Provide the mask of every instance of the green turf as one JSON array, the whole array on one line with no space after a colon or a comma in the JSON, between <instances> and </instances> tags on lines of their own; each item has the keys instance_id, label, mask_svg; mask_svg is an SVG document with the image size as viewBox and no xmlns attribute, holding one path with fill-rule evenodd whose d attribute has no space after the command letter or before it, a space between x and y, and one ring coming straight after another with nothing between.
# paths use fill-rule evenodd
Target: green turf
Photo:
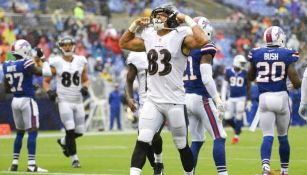
<instances>
[{"instance_id":1,"label":"green turf","mask_svg":"<svg viewBox=\"0 0 307 175\"><path fill-rule=\"evenodd\" d=\"M37 161L40 166L49 170L50 173L62 173L71 174L75 173L86 174L101 174L124 175L129 174L130 159L136 138L136 133L126 134L115 133L111 135L102 133L98 135L89 135L78 139L78 152L82 168L76 169L71 168L71 162L69 158L64 157L56 141L57 136L47 137L43 137L46 133L41 134L38 139L37 148ZM255 134L245 130L241 136L239 145L231 145L232 131L227 131L228 139L226 143L227 166L230 175L253 175L260 173L261 165L260 157L261 131L257 130ZM289 132L291 151L290 174L297 175L302 175L307 174L307 139L306 141L307 127L303 128L291 128ZM173 143L169 132L162 132L163 142L163 158L165 166L165 175L179 175L183 174L178 152ZM200 159L196 170L196 174L204 174L208 175L217 174L212 157L212 139L207 135L207 140L200 153ZM7 170L12 160L13 138L7 139L0 138L0 174L8 174ZM272 170L279 170L278 141L276 138L273 147L271 166ZM26 140L24 140L19 170L23 175L26 169L27 157ZM146 175L153 174L147 161L142 174Z\"/></svg>"}]
</instances>

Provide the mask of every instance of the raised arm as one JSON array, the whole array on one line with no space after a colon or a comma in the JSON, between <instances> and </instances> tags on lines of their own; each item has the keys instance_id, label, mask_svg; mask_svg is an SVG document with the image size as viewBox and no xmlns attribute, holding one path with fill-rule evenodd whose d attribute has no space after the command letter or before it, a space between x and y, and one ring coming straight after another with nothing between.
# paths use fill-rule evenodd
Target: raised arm
<instances>
[{"instance_id":1,"label":"raised arm","mask_svg":"<svg viewBox=\"0 0 307 175\"><path fill-rule=\"evenodd\" d=\"M192 34L185 37L183 44L184 44L184 47L191 49L195 49L200 48L206 44L207 44L209 40L208 39L203 30L190 16L180 13L177 16L177 20L180 22L185 22L192 30Z\"/></svg>"},{"instance_id":2,"label":"raised arm","mask_svg":"<svg viewBox=\"0 0 307 175\"><path fill-rule=\"evenodd\" d=\"M147 18L144 17L140 18L139 18L132 22L132 23L128 29L122 36L119 41L119 44L122 49L127 49L127 50L140 52L145 50L144 40L140 38L135 36L135 33L139 26L140 27L146 27L149 23L150 19L146 17Z\"/></svg>"}]
</instances>

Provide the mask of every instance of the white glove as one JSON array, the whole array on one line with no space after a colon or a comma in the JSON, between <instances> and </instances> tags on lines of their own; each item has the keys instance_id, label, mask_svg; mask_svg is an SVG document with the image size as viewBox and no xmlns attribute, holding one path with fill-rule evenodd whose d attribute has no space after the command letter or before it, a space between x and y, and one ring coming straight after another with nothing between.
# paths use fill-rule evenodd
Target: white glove
<instances>
[{"instance_id":1,"label":"white glove","mask_svg":"<svg viewBox=\"0 0 307 175\"><path fill-rule=\"evenodd\" d=\"M215 103L216 107L218 111L218 116L220 120L223 120L225 114L226 108L226 103L219 98L221 97L216 96L218 97L213 98L213 100Z\"/></svg>"},{"instance_id":2,"label":"white glove","mask_svg":"<svg viewBox=\"0 0 307 175\"><path fill-rule=\"evenodd\" d=\"M307 101L305 102L302 101L300 104L298 112L301 117L302 118L307 121Z\"/></svg>"},{"instance_id":3,"label":"white glove","mask_svg":"<svg viewBox=\"0 0 307 175\"><path fill-rule=\"evenodd\" d=\"M252 104L251 100L247 100L246 105L246 111L249 111L247 112L251 111L252 105Z\"/></svg>"}]
</instances>

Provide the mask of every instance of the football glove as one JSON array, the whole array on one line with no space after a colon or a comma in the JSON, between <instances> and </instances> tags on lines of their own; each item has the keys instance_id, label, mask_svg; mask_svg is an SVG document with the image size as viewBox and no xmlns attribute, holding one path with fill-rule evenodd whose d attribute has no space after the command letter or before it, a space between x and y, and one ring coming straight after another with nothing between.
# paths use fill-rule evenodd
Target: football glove
<instances>
[{"instance_id":1,"label":"football glove","mask_svg":"<svg viewBox=\"0 0 307 175\"><path fill-rule=\"evenodd\" d=\"M83 97L84 96L88 96L89 95L88 88L84 86L83 86L80 91Z\"/></svg>"},{"instance_id":2,"label":"football glove","mask_svg":"<svg viewBox=\"0 0 307 175\"><path fill-rule=\"evenodd\" d=\"M215 103L216 107L218 111L218 116L220 120L223 120L225 114L226 108L226 103L219 98L221 97L216 96L218 97L213 98L213 100Z\"/></svg>"},{"instance_id":3,"label":"football glove","mask_svg":"<svg viewBox=\"0 0 307 175\"><path fill-rule=\"evenodd\" d=\"M307 102L301 102L299 108L298 112L301 117L302 118L307 121Z\"/></svg>"},{"instance_id":4,"label":"football glove","mask_svg":"<svg viewBox=\"0 0 307 175\"><path fill-rule=\"evenodd\" d=\"M52 90L48 90L47 93L50 100L51 101L55 102L53 101L55 101L57 96L56 91Z\"/></svg>"},{"instance_id":5,"label":"football glove","mask_svg":"<svg viewBox=\"0 0 307 175\"><path fill-rule=\"evenodd\" d=\"M252 104L251 100L247 100L246 105L246 109L245 107L246 111L250 112L248 111L251 111L252 105Z\"/></svg>"}]
</instances>

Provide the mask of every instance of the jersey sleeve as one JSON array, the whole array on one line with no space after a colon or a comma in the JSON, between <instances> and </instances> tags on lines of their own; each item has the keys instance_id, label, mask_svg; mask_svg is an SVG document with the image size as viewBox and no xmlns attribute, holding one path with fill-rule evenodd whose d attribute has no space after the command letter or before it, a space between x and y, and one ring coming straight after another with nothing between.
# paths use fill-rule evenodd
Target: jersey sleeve
<instances>
[{"instance_id":1,"label":"jersey sleeve","mask_svg":"<svg viewBox=\"0 0 307 175\"><path fill-rule=\"evenodd\" d=\"M24 66L24 69L28 71L33 69L35 65L33 59L25 59L23 66Z\"/></svg>"},{"instance_id":2,"label":"jersey sleeve","mask_svg":"<svg viewBox=\"0 0 307 175\"><path fill-rule=\"evenodd\" d=\"M57 57L50 57L48 61L50 66L55 67L56 67L57 60L56 62Z\"/></svg>"},{"instance_id":3,"label":"jersey sleeve","mask_svg":"<svg viewBox=\"0 0 307 175\"><path fill-rule=\"evenodd\" d=\"M212 43L209 43L207 44L200 49L202 50L200 50L202 55L207 54L213 55L211 56L214 57L217 51L217 50L216 46Z\"/></svg>"},{"instance_id":4,"label":"jersey sleeve","mask_svg":"<svg viewBox=\"0 0 307 175\"><path fill-rule=\"evenodd\" d=\"M253 62L253 55L254 49L251 49L248 54L247 59L249 62Z\"/></svg>"},{"instance_id":5,"label":"jersey sleeve","mask_svg":"<svg viewBox=\"0 0 307 175\"><path fill-rule=\"evenodd\" d=\"M291 63L294 62L296 62L299 58L299 52L295 50L291 50L290 55L291 53L290 57L291 59Z\"/></svg>"}]
</instances>

